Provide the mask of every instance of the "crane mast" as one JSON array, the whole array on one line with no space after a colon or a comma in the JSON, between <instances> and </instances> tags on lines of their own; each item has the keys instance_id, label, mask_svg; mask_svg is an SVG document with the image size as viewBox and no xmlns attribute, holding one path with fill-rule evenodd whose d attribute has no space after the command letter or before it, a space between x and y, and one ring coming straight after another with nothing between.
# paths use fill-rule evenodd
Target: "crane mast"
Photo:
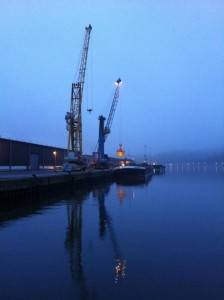
<instances>
[{"instance_id":1,"label":"crane mast","mask_svg":"<svg viewBox=\"0 0 224 300\"><path fill-rule=\"evenodd\" d=\"M85 34L82 53L78 77L76 83L72 83L71 93L70 112L67 112L65 118L67 124L68 136L68 145L67 149L68 155L71 151L78 159L82 154L82 100L86 69L88 53L90 36L92 28L92 26L90 25L84 29L86 30Z\"/></svg>"}]
</instances>

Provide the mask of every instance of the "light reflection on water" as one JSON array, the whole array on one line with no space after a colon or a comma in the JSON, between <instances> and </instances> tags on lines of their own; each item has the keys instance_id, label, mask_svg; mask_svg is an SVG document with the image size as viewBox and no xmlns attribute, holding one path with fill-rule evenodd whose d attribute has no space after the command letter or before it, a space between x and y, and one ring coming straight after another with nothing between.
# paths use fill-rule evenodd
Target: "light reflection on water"
<instances>
[{"instance_id":1,"label":"light reflection on water","mask_svg":"<svg viewBox=\"0 0 224 300\"><path fill-rule=\"evenodd\" d=\"M223 168L216 169L172 167L163 176L157 175L144 184L134 185L110 183L77 190L67 191L65 195L42 199L38 203L8 211L1 210L0 219L0 274L1 280L0 285L1 299L179 299L224 299L224 278L224 173Z\"/></svg>"}]
</instances>

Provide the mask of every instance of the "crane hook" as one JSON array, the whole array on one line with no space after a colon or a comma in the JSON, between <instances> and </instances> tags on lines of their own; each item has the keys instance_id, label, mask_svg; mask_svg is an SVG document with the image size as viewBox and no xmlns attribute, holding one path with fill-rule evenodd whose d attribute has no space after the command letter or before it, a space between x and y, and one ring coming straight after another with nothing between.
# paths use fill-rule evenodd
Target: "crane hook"
<instances>
[{"instance_id":1,"label":"crane hook","mask_svg":"<svg viewBox=\"0 0 224 300\"><path fill-rule=\"evenodd\" d=\"M94 109L89 108L87 110L90 114L93 110Z\"/></svg>"}]
</instances>

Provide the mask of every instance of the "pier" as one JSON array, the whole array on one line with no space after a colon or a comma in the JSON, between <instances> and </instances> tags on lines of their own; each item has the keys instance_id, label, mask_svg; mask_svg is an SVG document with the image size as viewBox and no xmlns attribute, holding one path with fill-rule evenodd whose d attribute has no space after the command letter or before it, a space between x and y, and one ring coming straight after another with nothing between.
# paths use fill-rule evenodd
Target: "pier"
<instances>
[{"instance_id":1,"label":"pier","mask_svg":"<svg viewBox=\"0 0 224 300\"><path fill-rule=\"evenodd\" d=\"M51 192L53 193L60 192L61 189L76 188L93 184L97 182L102 182L110 180L114 180L114 169L88 169L84 172L67 172L57 171L62 169L63 159L66 152L66 149L57 148L48 146L17 141L0 138L0 146L2 155L0 159L0 202L3 202L5 199L18 198L28 194L33 197L42 192ZM161 165L153 165L154 174L160 174L165 172L165 167ZM115 166L119 164L119 160L115 158L110 158L111 164ZM89 155L85 155L86 159L90 161L92 157Z\"/></svg>"},{"instance_id":2,"label":"pier","mask_svg":"<svg viewBox=\"0 0 224 300\"><path fill-rule=\"evenodd\" d=\"M24 171L4 172L0 172L0 196L1 201L13 195L20 195L28 191L32 191L36 192L43 191L48 191L60 189L64 185L68 185L74 187L79 187L83 185L94 183L101 182L112 179L114 175L113 169L108 169L106 170L88 170L84 172L69 172L71 173L48 171Z\"/></svg>"}]
</instances>

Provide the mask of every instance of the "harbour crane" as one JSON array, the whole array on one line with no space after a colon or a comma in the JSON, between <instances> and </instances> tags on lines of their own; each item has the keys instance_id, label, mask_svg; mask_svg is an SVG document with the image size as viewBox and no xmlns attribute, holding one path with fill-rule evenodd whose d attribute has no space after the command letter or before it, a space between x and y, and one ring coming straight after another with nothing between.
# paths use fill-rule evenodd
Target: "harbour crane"
<instances>
[{"instance_id":1,"label":"harbour crane","mask_svg":"<svg viewBox=\"0 0 224 300\"><path fill-rule=\"evenodd\" d=\"M79 70L77 81L74 83L72 83L71 94L70 111L66 113L65 118L67 125L66 127L68 131L68 137L67 156L65 159L64 170L73 170L79 166L82 165L82 161L81 157L82 153L82 100L86 69L90 37L92 28L91 24L87 27L85 27L85 34Z\"/></svg>"},{"instance_id":2,"label":"harbour crane","mask_svg":"<svg viewBox=\"0 0 224 300\"><path fill-rule=\"evenodd\" d=\"M105 160L103 159L106 159L104 152L104 145L107 138L111 131L111 127L114 116L116 109L119 97L119 89L122 82L120 78L117 78L119 79L115 82L115 86L116 86L110 111L109 114L109 116L107 120L106 126L104 128L104 123L106 119L103 115L100 115L98 119L99 119L99 136L97 145L98 147L98 151L94 153L94 157L95 156L93 160L99 164Z\"/></svg>"}]
</instances>

